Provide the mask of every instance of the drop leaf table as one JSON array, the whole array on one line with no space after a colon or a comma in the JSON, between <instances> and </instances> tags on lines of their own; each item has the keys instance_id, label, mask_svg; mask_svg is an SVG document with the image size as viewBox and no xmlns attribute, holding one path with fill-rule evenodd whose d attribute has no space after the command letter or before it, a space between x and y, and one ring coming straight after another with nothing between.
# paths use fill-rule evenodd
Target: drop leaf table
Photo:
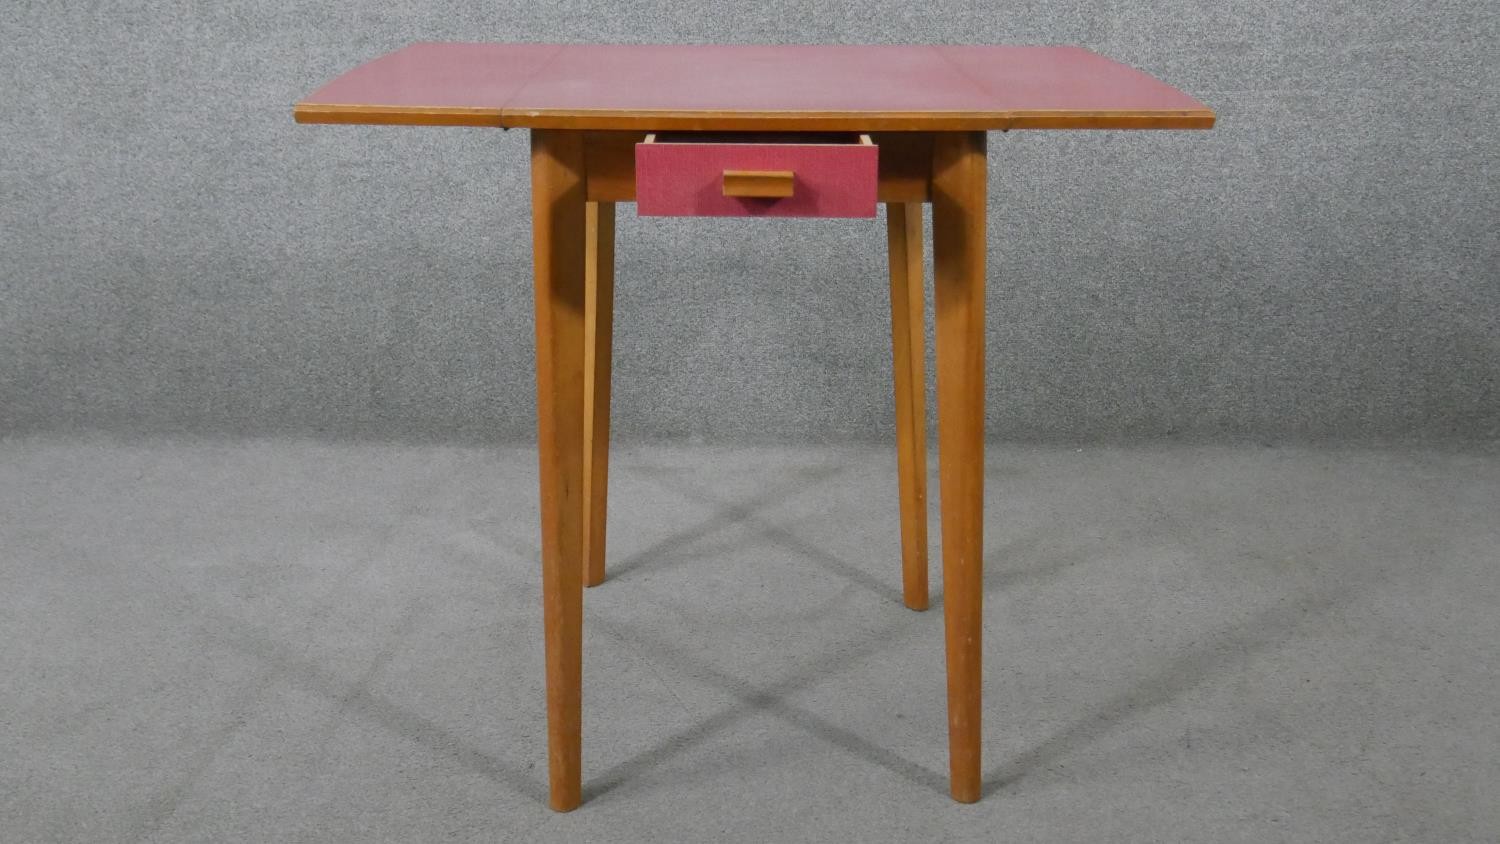
<instances>
[{"instance_id":1,"label":"drop leaf table","mask_svg":"<svg viewBox=\"0 0 1500 844\"><path fill-rule=\"evenodd\" d=\"M969 803L980 797L981 636L987 131L1019 129L1205 129L1214 125L1214 112L1164 82L1077 47L959 46L778 46L417 43L352 69L294 106L297 122L483 126L530 129L539 453L550 805L561 812L577 807L581 793L582 586L603 582L616 202L635 202L641 215L874 217L878 201L887 205L904 601L914 610L927 608L922 204L932 203L938 410L937 416L951 795Z\"/></svg>"}]
</instances>

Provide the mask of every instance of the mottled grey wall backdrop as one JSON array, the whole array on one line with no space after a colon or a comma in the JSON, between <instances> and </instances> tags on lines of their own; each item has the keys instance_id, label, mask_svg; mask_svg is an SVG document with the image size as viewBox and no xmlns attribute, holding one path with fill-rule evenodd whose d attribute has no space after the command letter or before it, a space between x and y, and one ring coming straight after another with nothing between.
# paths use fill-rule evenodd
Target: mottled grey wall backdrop
<instances>
[{"instance_id":1,"label":"mottled grey wall backdrop","mask_svg":"<svg viewBox=\"0 0 1500 844\"><path fill-rule=\"evenodd\" d=\"M45 2L19 0L0 10L0 432L80 430L522 439L534 435L526 134L519 131L293 125L290 104L343 69L414 40L1079 43L1152 72L1216 107L1221 121L1211 133L992 133L988 431L997 438L1497 436L1500 432L1500 6L1468 0L1234 4L1205 0L1070 2L584 2ZM883 437L892 430L883 222L643 221L621 206L615 422L621 437L719 439Z\"/></svg>"}]
</instances>

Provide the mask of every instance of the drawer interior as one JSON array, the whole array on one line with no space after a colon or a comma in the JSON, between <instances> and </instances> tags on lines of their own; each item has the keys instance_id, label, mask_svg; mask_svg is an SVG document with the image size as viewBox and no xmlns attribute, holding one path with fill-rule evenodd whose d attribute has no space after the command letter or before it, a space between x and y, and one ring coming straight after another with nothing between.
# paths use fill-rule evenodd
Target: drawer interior
<instances>
[{"instance_id":1,"label":"drawer interior","mask_svg":"<svg viewBox=\"0 0 1500 844\"><path fill-rule=\"evenodd\" d=\"M650 144L761 144L788 145L820 145L841 146L874 145L869 135L850 132L706 132L674 131L648 134L643 142Z\"/></svg>"}]
</instances>

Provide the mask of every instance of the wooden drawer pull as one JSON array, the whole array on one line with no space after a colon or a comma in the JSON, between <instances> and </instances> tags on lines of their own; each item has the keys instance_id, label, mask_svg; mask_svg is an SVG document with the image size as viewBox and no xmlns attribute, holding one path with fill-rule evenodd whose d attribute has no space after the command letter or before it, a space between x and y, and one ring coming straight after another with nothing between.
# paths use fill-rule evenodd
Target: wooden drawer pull
<instances>
[{"instance_id":1,"label":"wooden drawer pull","mask_svg":"<svg viewBox=\"0 0 1500 844\"><path fill-rule=\"evenodd\" d=\"M789 170L767 171L735 170L725 170L723 174L722 193L727 197L783 198L793 196L794 182L794 172Z\"/></svg>"}]
</instances>

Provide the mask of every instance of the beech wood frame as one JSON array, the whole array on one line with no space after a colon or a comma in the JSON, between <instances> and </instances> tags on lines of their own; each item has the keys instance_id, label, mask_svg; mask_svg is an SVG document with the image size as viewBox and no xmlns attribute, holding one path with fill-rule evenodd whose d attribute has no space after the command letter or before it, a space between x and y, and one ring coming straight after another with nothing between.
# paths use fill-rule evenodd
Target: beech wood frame
<instances>
[{"instance_id":1,"label":"beech wood frame","mask_svg":"<svg viewBox=\"0 0 1500 844\"><path fill-rule=\"evenodd\" d=\"M902 544L903 596L908 608L927 608L926 461L921 208L932 204L939 446L951 795L960 802L975 802L980 797L985 255L986 137L983 131L869 133L880 149L878 200L887 203ZM557 811L573 810L581 800L582 591L604 581L615 203L635 200L635 146L648 132L533 128L531 143L544 619L546 654L550 804Z\"/></svg>"}]
</instances>

